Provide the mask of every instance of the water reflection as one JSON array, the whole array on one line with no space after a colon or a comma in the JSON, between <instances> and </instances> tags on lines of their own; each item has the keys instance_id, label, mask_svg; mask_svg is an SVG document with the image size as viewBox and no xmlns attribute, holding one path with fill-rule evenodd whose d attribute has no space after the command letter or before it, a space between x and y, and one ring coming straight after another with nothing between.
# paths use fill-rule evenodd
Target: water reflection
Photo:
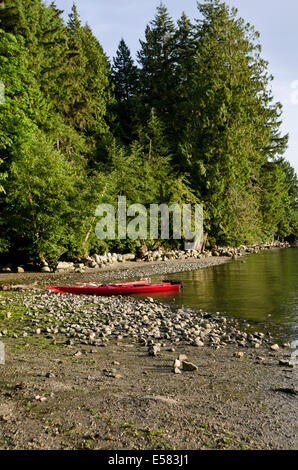
<instances>
[{"instance_id":1,"label":"water reflection","mask_svg":"<svg viewBox=\"0 0 298 470\"><path fill-rule=\"evenodd\" d=\"M297 320L298 316L298 248L269 251L230 262L230 263L206 269L196 271L166 275L167 279L176 279L183 282L183 289L180 295L162 296L153 296L164 302L174 302L179 305L200 308L212 312L218 311L259 323L265 323L282 339L293 340L298 338ZM152 277L152 281L161 281L165 276Z\"/></svg>"}]
</instances>

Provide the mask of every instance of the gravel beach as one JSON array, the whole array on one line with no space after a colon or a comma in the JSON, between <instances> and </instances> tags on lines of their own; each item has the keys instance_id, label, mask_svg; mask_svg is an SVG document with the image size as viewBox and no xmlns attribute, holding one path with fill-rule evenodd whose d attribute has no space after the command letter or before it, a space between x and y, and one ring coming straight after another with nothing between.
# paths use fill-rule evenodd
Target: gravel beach
<instances>
[{"instance_id":1,"label":"gravel beach","mask_svg":"<svg viewBox=\"0 0 298 470\"><path fill-rule=\"evenodd\" d=\"M245 322L200 310L166 306L149 298L119 297L98 297L63 295L45 291L42 287L50 281L71 283L83 280L81 274L49 273L0 274L0 283L29 283L37 280L38 285L29 291L0 292L0 341L5 343L6 363L0 367L0 449L297 449L297 370L288 345L276 345L270 336L247 328ZM123 263L120 270L110 266L99 272L84 273L84 281L99 280L107 281L201 268L228 261L223 257L162 263Z\"/></svg>"},{"instance_id":2,"label":"gravel beach","mask_svg":"<svg viewBox=\"0 0 298 470\"><path fill-rule=\"evenodd\" d=\"M137 262L126 262L107 265L99 269L85 268L85 273L75 272L62 272L42 273L38 272L10 273L0 273L0 285L7 284L24 284L36 281L39 286L44 286L54 282L58 285L64 282L67 284L73 284L77 282L105 282L128 279L133 279L149 277L155 275L191 271L210 267L230 262L231 258L223 256L221 257L211 257L200 259L175 260L147 262L143 261Z\"/></svg>"}]
</instances>

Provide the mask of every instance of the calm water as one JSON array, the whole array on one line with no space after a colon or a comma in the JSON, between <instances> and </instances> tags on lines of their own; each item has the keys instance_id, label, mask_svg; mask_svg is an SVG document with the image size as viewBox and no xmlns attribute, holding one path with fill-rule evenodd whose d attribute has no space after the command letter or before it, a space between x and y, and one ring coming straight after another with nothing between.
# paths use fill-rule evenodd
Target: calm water
<instances>
[{"instance_id":1,"label":"calm water","mask_svg":"<svg viewBox=\"0 0 298 470\"><path fill-rule=\"evenodd\" d=\"M257 325L260 330L270 330L276 338L289 341L298 340L298 248L275 250L253 255L222 265L191 272L166 275L167 279L174 279L182 281L184 286L180 295L159 296L159 300L189 307L200 308L210 312L222 312L228 315L249 320L253 326ZM151 279L160 280L164 278L159 276Z\"/></svg>"}]
</instances>

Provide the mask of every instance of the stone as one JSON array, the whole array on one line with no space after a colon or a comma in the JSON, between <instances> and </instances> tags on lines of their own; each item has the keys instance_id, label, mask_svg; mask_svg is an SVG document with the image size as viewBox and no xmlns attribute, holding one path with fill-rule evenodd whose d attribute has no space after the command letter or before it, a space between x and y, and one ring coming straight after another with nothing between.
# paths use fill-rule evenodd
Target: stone
<instances>
[{"instance_id":1,"label":"stone","mask_svg":"<svg viewBox=\"0 0 298 470\"><path fill-rule=\"evenodd\" d=\"M6 318L9 319L11 318L12 314L11 312L7 312L6 314Z\"/></svg>"},{"instance_id":2,"label":"stone","mask_svg":"<svg viewBox=\"0 0 298 470\"><path fill-rule=\"evenodd\" d=\"M270 349L274 351L278 351L279 349L279 345L277 344L275 344L271 346Z\"/></svg>"},{"instance_id":3,"label":"stone","mask_svg":"<svg viewBox=\"0 0 298 470\"><path fill-rule=\"evenodd\" d=\"M11 272L11 268L7 267L2 267L1 270L1 272L6 273L7 273Z\"/></svg>"},{"instance_id":4,"label":"stone","mask_svg":"<svg viewBox=\"0 0 298 470\"><path fill-rule=\"evenodd\" d=\"M193 343L194 346L200 347L204 346L204 343L202 342L200 337L199 337L195 338L195 339Z\"/></svg>"},{"instance_id":5,"label":"stone","mask_svg":"<svg viewBox=\"0 0 298 470\"><path fill-rule=\"evenodd\" d=\"M180 369L181 368L175 367L174 366L173 371L175 374L181 374L182 373Z\"/></svg>"},{"instance_id":6,"label":"stone","mask_svg":"<svg viewBox=\"0 0 298 470\"><path fill-rule=\"evenodd\" d=\"M131 253L126 253L128 254L123 254L122 257L122 261L125 262L130 261L134 261L136 257L135 255Z\"/></svg>"},{"instance_id":7,"label":"stone","mask_svg":"<svg viewBox=\"0 0 298 470\"><path fill-rule=\"evenodd\" d=\"M51 272L51 268L50 270L49 266L44 266L41 268L41 272Z\"/></svg>"},{"instance_id":8,"label":"stone","mask_svg":"<svg viewBox=\"0 0 298 470\"><path fill-rule=\"evenodd\" d=\"M157 355L160 351L161 345L159 343L155 343L157 344L150 345L148 349L148 352L150 356L157 356Z\"/></svg>"},{"instance_id":9,"label":"stone","mask_svg":"<svg viewBox=\"0 0 298 470\"><path fill-rule=\"evenodd\" d=\"M265 360L265 358L260 356L257 356L256 359L258 363L263 363Z\"/></svg>"},{"instance_id":10,"label":"stone","mask_svg":"<svg viewBox=\"0 0 298 470\"><path fill-rule=\"evenodd\" d=\"M181 362L186 361L188 359L187 355L183 354L181 354L178 356L178 360Z\"/></svg>"},{"instance_id":11,"label":"stone","mask_svg":"<svg viewBox=\"0 0 298 470\"><path fill-rule=\"evenodd\" d=\"M89 336L89 342L94 342L96 338L96 334L95 333L91 333Z\"/></svg>"},{"instance_id":12,"label":"stone","mask_svg":"<svg viewBox=\"0 0 298 470\"><path fill-rule=\"evenodd\" d=\"M279 365L292 368L295 368L295 366L294 362L290 361L291 360L286 360L280 359L279 361Z\"/></svg>"},{"instance_id":13,"label":"stone","mask_svg":"<svg viewBox=\"0 0 298 470\"><path fill-rule=\"evenodd\" d=\"M42 402L48 401L47 400L47 398L46 397L37 395L36 397L35 395L35 400Z\"/></svg>"},{"instance_id":14,"label":"stone","mask_svg":"<svg viewBox=\"0 0 298 470\"><path fill-rule=\"evenodd\" d=\"M198 367L194 364L190 362L186 361L183 361L182 364L183 371L197 371L198 369Z\"/></svg>"},{"instance_id":15,"label":"stone","mask_svg":"<svg viewBox=\"0 0 298 470\"><path fill-rule=\"evenodd\" d=\"M281 346L284 348L290 348L290 344L289 343L285 343Z\"/></svg>"},{"instance_id":16,"label":"stone","mask_svg":"<svg viewBox=\"0 0 298 470\"><path fill-rule=\"evenodd\" d=\"M180 368L181 367L181 363L179 359L176 359L173 364L174 370L176 368Z\"/></svg>"},{"instance_id":17,"label":"stone","mask_svg":"<svg viewBox=\"0 0 298 470\"><path fill-rule=\"evenodd\" d=\"M55 378L55 374L51 372L47 372L45 376L45 377L50 378Z\"/></svg>"},{"instance_id":18,"label":"stone","mask_svg":"<svg viewBox=\"0 0 298 470\"><path fill-rule=\"evenodd\" d=\"M55 270L56 272L65 271L73 271L74 269L74 263L72 262L58 262L58 263Z\"/></svg>"},{"instance_id":19,"label":"stone","mask_svg":"<svg viewBox=\"0 0 298 470\"><path fill-rule=\"evenodd\" d=\"M17 273L24 273L25 272L23 267L19 266L17 268Z\"/></svg>"},{"instance_id":20,"label":"stone","mask_svg":"<svg viewBox=\"0 0 298 470\"><path fill-rule=\"evenodd\" d=\"M237 358L241 358L245 355L244 354L243 352L236 352L235 354L234 352L234 357Z\"/></svg>"}]
</instances>

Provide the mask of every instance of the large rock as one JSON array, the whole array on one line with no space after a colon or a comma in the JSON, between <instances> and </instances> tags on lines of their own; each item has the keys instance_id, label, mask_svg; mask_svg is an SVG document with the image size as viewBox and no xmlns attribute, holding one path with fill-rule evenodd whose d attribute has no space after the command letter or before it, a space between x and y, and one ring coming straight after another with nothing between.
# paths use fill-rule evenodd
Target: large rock
<instances>
[{"instance_id":1,"label":"large rock","mask_svg":"<svg viewBox=\"0 0 298 470\"><path fill-rule=\"evenodd\" d=\"M131 253L126 253L128 254L123 254L122 256L122 260L125 262L130 261L134 261L136 257L135 256L135 255Z\"/></svg>"},{"instance_id":2,"label":"large rock","mask_svg":"<svg viewBox=\"0 0 298 470\"><path fill-rule=\"evenodd\" d=\"M6 273L7 273L11 272L11 268L7 267L2 267L1 270L1 272Z\"/></svg>"},{"instance_id":3,"label":"large rock","mask_svg":"<svg viewBox=\"0 0 298 470\"><path fill-rule=\"evenodd\" d=\"M42 266L41 271L42 272L51 272L51 268L50 270L49 266Z\"/></svg>"},{"instance_id":4,"label":"large rock","mask_svg":"<svg viewBox=\"0 0 298 470\"><path fill-rule=\"evenodd\" d=\"M97 264L100 264L102 261L102 259L100 255L96 254L95 253L92 257Z\"/></svg>"},{"instance_id":5,"label":"large rock","mask_svg":"<svg viewBox=\"0 0 298 470\"><path fill-rule=\"evenodd\" d=\"M74 271L74 263L72 262L58 262L58 263L55 270L56 272L67 271Z\"/></svg>"}]
</instances>

